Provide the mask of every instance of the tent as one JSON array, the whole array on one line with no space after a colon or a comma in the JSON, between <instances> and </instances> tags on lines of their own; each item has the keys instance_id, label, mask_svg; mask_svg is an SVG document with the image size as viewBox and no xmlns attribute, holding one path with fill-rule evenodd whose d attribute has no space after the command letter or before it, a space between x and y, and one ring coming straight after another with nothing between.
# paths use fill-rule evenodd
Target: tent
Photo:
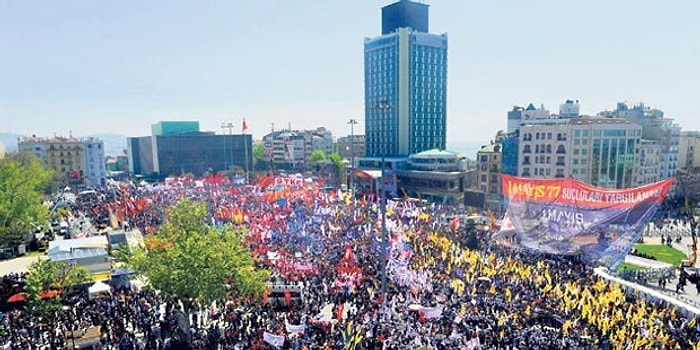
<instances>
[{"instance_id":1,"label":"tent","mask_svg":"<svg viewBox=\"0 0 700 350\"><path fill-rule=\"evenodd\" d=\"M111 287L108 285L100 281L99 281L94 284L88 288L88 293L90 298L94 298L93 297L102 293L111 293Z\"/></svg>"},{"instance_id":2,"label":"tent","mask_svg":"<svg viewBox=\"0 0 700 350\"><path fill-rule=\"evenodd\" d=\"M16 293L8 298L7 303L25 302L25 293Z\"/></svg>"},{"instance_id":3,"label":"tent","mask_svg":"<svg viewBox=\"0 0 700 350\"><path fill-rule=\"evenodd\" d=\"M144 283L141 281L137 279L131 281L131 287L132 291L136 292L140 292L143 288L144 287Z\"/></svg>"},{"instance_id":4,"label":"tent","mask_svg":"<svg viewBox=\"0 0 700 350\"><path fill-rule=\"evenodd\" d=\"M24 302L29 297L28 293L21 292L13 295L8 298L7 303L15 303ZM43 300L52 298L57 296L61 294L60 291L51 289L53 290L42 291L40 294L40 298Z\"/></svg>"}]
</instances>

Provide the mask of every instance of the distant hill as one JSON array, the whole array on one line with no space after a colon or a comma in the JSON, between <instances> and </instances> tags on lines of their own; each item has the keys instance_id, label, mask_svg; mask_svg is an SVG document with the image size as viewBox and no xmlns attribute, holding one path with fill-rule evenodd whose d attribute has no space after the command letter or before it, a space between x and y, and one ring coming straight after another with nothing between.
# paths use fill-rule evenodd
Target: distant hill
<instances>
[{"instance_id":1,"label":"distant hill","mask_svg":"<svg viewBox=\"0 0 700 350\"><path fill-rule=\"evenodd\" d=\"M103 141L104 141L105 153L106 156L115 156L121 154L126 148L126 136L115 134L92 134L94 135L76 136L77 138L88 137L96 137ZM17 139L25 135L9 133L0 133L0 140L4 145L6 153L17 152Z\"/></svg>"},{"instance_id":2,"label":"distant hill","mask_svg":"<svg viewBox=\"0 0 700 350\"><path fill-rule=\"evenodd\" d=\"M448 140L447 150L460 153L468 158L473 160L476 159L476 154L479 149L484 145L489 144L489 141L457 141L449 142Z\"/></svg>"},{"instance_id":3,"label":"distant hill","mask_svg":"<svg viewBox=\"0 0 700 350\"><path fill-rule=\"evenodd\" d=\"M2 142L4 146L6 152L9 153L16 152L17 150L17 138L21 136L22 135L17 134L7 133L0 133L0 142Z\"/></svg>"}]
</instances>

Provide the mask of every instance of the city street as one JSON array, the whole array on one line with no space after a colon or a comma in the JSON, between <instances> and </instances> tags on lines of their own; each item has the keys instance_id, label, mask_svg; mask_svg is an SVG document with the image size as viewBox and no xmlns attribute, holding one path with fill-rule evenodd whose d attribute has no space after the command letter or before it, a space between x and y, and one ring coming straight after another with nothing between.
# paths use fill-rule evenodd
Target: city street
<instances>
[{"instance_id":1,"label":"city street","mask_svg":"<svg viewBox=\"0 0 700 350\"><path fill-rule=\"evenodd\" d=\"M40 256L28 256L5 260L0 261L0 277L11 273L20 273L27 272L30 264L38 259L46 259L45 254Z\"/></svg>"}]
</instances>

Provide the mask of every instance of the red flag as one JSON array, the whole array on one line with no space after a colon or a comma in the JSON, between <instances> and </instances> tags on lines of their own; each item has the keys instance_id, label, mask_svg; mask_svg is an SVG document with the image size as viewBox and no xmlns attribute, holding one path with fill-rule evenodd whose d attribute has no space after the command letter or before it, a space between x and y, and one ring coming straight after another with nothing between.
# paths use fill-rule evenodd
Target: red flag
<instances>
[{"instance_id":1,"label":"red flag","mask_svg":"<svg viewBox=\"0 0 700 350\"><path fill-rule=\"evenodd\" d=\"M242 124L242 133L246 133L248 129L247 123L244 117Z\"/></svg>"},{"instance_id":2,"label":"red flag","mask_svg":"<svg viewBox=\"0 0 700 350\"><path fill-rule=\"evenodd\" d=\"M335 316L336 316L336 320L341 321L342 321L342 317L344 308L344 304L343 303L339 303L337 307L335 311L336 311Z\"/></svg>"},{"instance_id":3,"label":"red flag","mask_svg":"<svg viewBox=\"0 0 700 350\"><path fill-rule=\"evenodd\" d=\"M291 294L289 290L285 290L284 294L286 302L287 302L288 306L291 306L292 298Z\"/></svg>"}]
</instances>

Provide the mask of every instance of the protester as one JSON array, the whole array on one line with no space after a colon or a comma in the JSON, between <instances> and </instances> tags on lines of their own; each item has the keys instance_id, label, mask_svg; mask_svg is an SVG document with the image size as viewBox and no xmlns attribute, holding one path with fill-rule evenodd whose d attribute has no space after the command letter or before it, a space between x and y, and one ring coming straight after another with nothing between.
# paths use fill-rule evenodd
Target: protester
<instances>
[{"instance_id":1,"label":"protester","mask_svg":"<svg viewBox=\"0 0 700 350\"><path fill-rule=\"evenodd\" d=\"M199 180L178 179L159 185L109 187L98 191L95 201L77 205L94 222L108 217L117 224L152 232L163 222L165 209L183 197L207 203L214 225L230 224L248 230L248 244L263 266L273 270L272 284L302 284L303 299L288 292L268 296L261 301L233 298L186 310L178 299L163 299L156 291L118 291L95 300L83 296L64 301L67 307L59 312L56 327L43 327L24 310L12 311L2 319L6 332L2 339L13 349L31 349L41 344L58 349L67 342L65 335L69 329L100 326L103 347L109 349L410 349L421 346L433 349L694 349L700 337L696 318L686 316L669 305L651 302L626 292L619 284L606 283L576 256L553 256L495 243L490 232L454 219L463 213L459 208L397 200L388 202L386 218L387 240L382 241L381 206L371 195L353 200L348 194L321 190L298 179L264 177L254 186L234 187L219 176ZM471 235L480 245L476 250L466 248ZM382 289L382 268L387 270L386 294Z\"/></svg>"}]
</instances>

